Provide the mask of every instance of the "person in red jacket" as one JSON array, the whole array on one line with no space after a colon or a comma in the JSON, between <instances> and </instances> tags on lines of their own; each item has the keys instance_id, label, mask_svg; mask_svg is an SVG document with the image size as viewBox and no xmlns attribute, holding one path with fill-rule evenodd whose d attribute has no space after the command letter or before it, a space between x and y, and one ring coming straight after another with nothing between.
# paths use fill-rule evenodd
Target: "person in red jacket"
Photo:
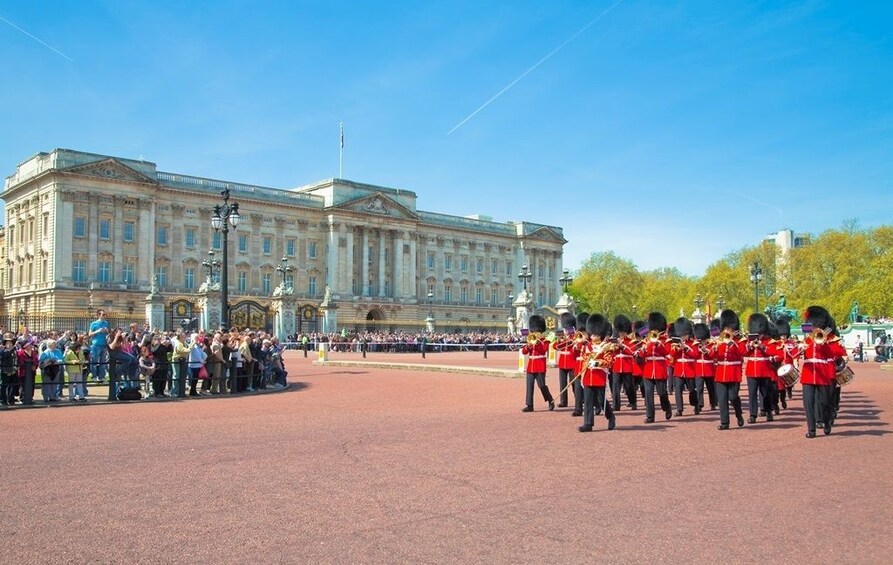
<instances>
[{"instance_id":1,"label":"person in red jacket","mask_svg":"<svg viewBox=\"0 0 893 565\"><path fill-rule=\"evenodd\" d=\"M632 342L631 346L634 354L633 361L633 369L632 374L635 393L643 399L645 394L643 377L644 359L636 353L643 345L643 341L648 332L647 323L643 320L637 320L633 322Z\"/></svg>"},{"instance_id":2,"label":"person in red jacket","mask_svg":"<svg viewBox=\"0 0 893 565\"><path fill-rule=\"evenodd\" d=\"M581 378L584 394L583 425L577 429L581 432L589 432L593 431L595 410L596 405L604 407L604 416L608 421L608 430L614 430L616 422L611 405L606 402L606 387L613 362L613 356L616 349L616 344L604 341L609 332L609 323L601 314L592 314L587 321L587 329L590 339L583 346L585 353L585 365Z\"/></svg>"},{"instance_id":3,"label":"person in red jacket","mask_svg":"<svg viewBox=\"0 0 893 565\"><path fill-rule=\"evenodd\" d=\"M626 397L628 406L636 410L636 395L633 374L635 364L634 359L634 350L635 342L632 336L632 323L627 316L620 314L614 318L614 334L618 343L617 351L614 356L614 361L612 369L612 399L614 411L619 411L620 405L621 388Z\"/></svg>"},{"instance_id":4,"label":"person in red jacket","mask_svg":"<svg viewBox=\"0 0 893 565\"><path fill-rule=\"evenodd\" d=\"M700 413L700 408L696 396L696 387L703 387L703 382L697 378L696 370L697 360L701 357L701 353L695 341L692 337L693 329L691 322L686 318L680 317L673 324L676 339L673 343L672 350L674 361L674 388L676 408L676 416L682 416L684 412L683 387L687 387L689 394L689 404L693 406L696 415Z\"/></svg>"},{"instance_id":5,"label":"person in red jacket","mask_svg":"<svg viewBox=\"0 0 893 565\"><path fill-rule=\"evenodd\" d=\"M775 325L778 332L778 336L781 353L780 357L782 366L787 365L793 365L799 362L799 358L801 354L800 343L791 336L789 319L779 319ZM787 386L784 380L779 377L779 393L782 408L787 409L787 403L785 397L791 400L792 394L793 386Z\"/></svg>"},{"instance_id":6,"label":"person in red jacket","mask_svg":"<svg viewBox=\"0 0 893 565\"><path fill-rule=\"evenodd\" d=\"M573 347L576 319L574 315L568 312L565 312L560 315L560 321L564 334L561 340L556 341L554 347L556 351L557 362L557 366L559 370L559 389L560 393L558 407L567 407L568 401L568 394L567 392L568 384L574 377L574 370L576 363Z\"/></svg>"},{"instance_id":7,"label":"person in red jacket","mask_svg":"<svg viewBox=\"0 0 893 565\"><path fill-rule=\"evenodd\" d=\"M742 361L745 353L746 341L736 338L740 325L739 317L733 310L722 310L720 317L720 324L722 331L718 342L714 345L712 353L715 361L715 380L717 396L720 412L720 419L719 430L729 430L729 404L734 408L738 426L743 426L744 422L739 394L742 372Z\"/></svg>"},{"instance_id":8,"label":"person in red jacket","mask_svg":"<svg viewBox=\"0 0 893 565\"><path fill-rule=\"evenodd\" d=\"M526 368L526 403L523 412L533 412L533 405L534 383L536 382L550 411L555 409L554 400L545 381L546 365L549 343L542 337L546 329L545 320L541 315L531 315L528 325L530 332L539 336L534 339L529 339L522 349L522 353L528 356Z\"/></svg>"},{"instance_id":9,"label":"person in red jacket","mask_svg":"<svg viewBox=\"0 0 893 565\"><path fill-rule=\"evenodd\" d=\"M706 386L710 408L715 411L717 403L714 378L715 370L713 355L709 346L710 330L705 323L693 324L693 332L695 339L695 345L698 349L700 354L695 363L696 379L696 399L697 403L695 413L698 414L705 408L703 394Z\"/></svg>"},{"instance_id":10,"label":"person in red jacket","mask_svg":"<svg viewBox=\"0 0 893 565\"><path fill-rule=\"evenodd\" d=\"M747 379L749 407L749 424L755 424L757 420L758 403L768 422L773 421L772 399L775 393L775 380L777 376L773 366L778 360L775 356L774 348L770 343L768 318L762 313L753 313L748 320L748 334L745 348L744 365L744 374Z\"/></svg>"},{"instance_id":11,"label":"person in red jacket","mask_svg":"<svg viewBox=\"0 0 893 565\"><path fill-rule=\"evenodd\" d=\"M644 396L646 408L646 414L645 423L653 423L655 415L654 397L655 389L659 397L661 409L664 411L666 419L670 420L672 416L672 411L667 391L667 369L670 351L667 346L661 338L667 326L665 315L658 312L653 312L648 315L647 327L650 332L637 351L637 356L644 360L644 365L642 370L645 390Z\"/></svg>"},{"instance_id":12,"label":"person in red jacket","mask_svg":"<svg viewBox=\"0 0 893 565\"><path fill-rule=\"evenodd\" d=\"M576 318L576 328L578 328L583 338L574 342L573 346L574 368L573 372L575 377L581 374L583 367L583 352L581 347L584 342L588 340L585 330L589 314L585 312L580 312ZM584 393L580 378L576 378L573 382L573 388L575 400L575 405L572 414L573 417L580 417L583 413L583 409Z\"/></svg>"},{"instance_id":13,"label":"person in red jacket","mask_svg":"<svg viewBox=\"0 0 893 565\"><path fill-rule=\"evenodd\" d=\"M845 354L839 342L832 340L832 318L826 309L820 306L808 306L804 318L811 332L805 339L802 345L801 383L803 391L804 410L807 421L807 438L816 438L816 426L822 427L825 435L831 434L831 422L832 412L831 403L832 383L835 379L835 358Z\"/></svg>"}]
</instances>

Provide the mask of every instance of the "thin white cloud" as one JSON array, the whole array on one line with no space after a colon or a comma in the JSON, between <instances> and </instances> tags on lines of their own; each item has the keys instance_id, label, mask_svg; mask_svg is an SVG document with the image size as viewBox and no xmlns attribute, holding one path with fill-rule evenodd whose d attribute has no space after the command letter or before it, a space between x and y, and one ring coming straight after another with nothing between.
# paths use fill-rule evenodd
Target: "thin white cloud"
<instances>
[{"instance_id":1,"label":"thin white cloud","mask_svg":"<svg viewBox=\"0 0 893 565\"><path fill-rule=\"evenodd\" d=\"M20 27L11 22L2 16L0 16L0 21L1 21L42 45L64 58L70 62L75 62L72 58L68 56L49 44Z\"/></svg>"}]
</instances>

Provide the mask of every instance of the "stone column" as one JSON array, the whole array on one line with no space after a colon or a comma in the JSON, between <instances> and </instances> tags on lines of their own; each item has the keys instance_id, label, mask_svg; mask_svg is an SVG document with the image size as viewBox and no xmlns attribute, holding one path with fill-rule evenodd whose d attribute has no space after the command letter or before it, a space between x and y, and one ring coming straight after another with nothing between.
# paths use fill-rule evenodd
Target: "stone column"
<instances>
[{"instance_id":1,"label":"stone column","mask_svg":"<svg viewBox=\"0 0 893 565\"><path fill-rule=\"evenodd\" d=\"M123 199L119 197L113 197L114 214L113 223L114 227L111 234L113 247L113 270L111 282L123 280L123 228L124 216L122 208Z\"/></svg>"},{"instance_id":2,"label":"stone column","mask_svg":"<svg viewBox=\"0 0 893 565\"><path fill-rule=\"evenodd\" d=\"M139 222L136 228L137 245L139 261L137 261L137 271L135 275L137 282L142 285L149 285L155 273L155 243L156 239L155 210L155 203L147 200L139 200Z\"/></svg>"},{"instance_id":3,"label":"stone column","mask_svg":"<svg viewBox=\"0 0 893 565\"><path fill-rule=\"evenodd\" d=\"M370 289L368 284L369 280L369 263L370 259L369 254L368 228L363 228L362 246L362 262L361 269L362 267L361 296L370 296Z\"/></svg>"},{"instance_id":4,"label":"stone column","mask_svg":"<svg viewBox=\"0 0 893 565\"><path fill-rule=\"evenodd\" d=\"M295 320L296 300L293 294L284 292L271 298L271 306L275 312L275 319L274 334L281 341L285 341L287 336L295 334L296 329Z\"/></svg>"},{"instance_id":5,"label":"stone column","mask_svg":"<svg viewBox=\"0 0 893 565\"><path fill-rule=\"evenodd\" d=\"M354 247L354 226L347 225L346 244L344 275L344 279L340 289L341 295L353 295L354 274L355 270Z\"/></svg>"},{"instance_id":6,"label":"stone column","mask_svg":"<svg viewBox=\"0 0 893 565\"><path fill-rule=\"evenodd\" d=\"M403 236L402 232L394 232L393 273L392 277L393 283L393 297L399 299L404 297L404 290L403 279L404 275L403 270Z\"/></svg>"},{"instance_id":7,"label":"stone column","mask_svg":"<svg viewBox=\"0 0 893 565\"><path fill-rule=\"evenodd\" d=\"M210 332L216 331L221 326L222 312L222 298L219 284L208 285L207 280L199 289L199 296L198 303L202 311L200 319L200 329Z\"/></svg>"},{"instance_id":8,"label":"stone column","mask_svg":"<svg viewBox=\"0 0 893 565\"><path fill-rule=\"evenodd\" d=\"M385 289L386 273L385 249L386 250L385 240L386 230L379 230L378 252L379 258L379 265L377 277L378 287L378 297L386 297Z\"/></svg>"},{"instance_id":9,"label":"stone column","mask_svg":"<svg viewBox=\"0 0 893 565\"><path fill-rule=\"evenodd\" d=\"M338 288L337 278L340 270L338 262L339 258L339 248L340 228L339 224L335 221L334 217L330 215L329 220L328 252L326 261L327 271L325 284L331 288Z\"/></svg>"},{"instance_id":10,"label":"stone column","mask_svg":"<svg viewBox=\"0 0 893 565\"><path fill-rule=\"evenodd\" d=\"M324 318L323 327L323 332L328 333L334 333L338 332L337 313L338 306L333 298L330 291L327 289L324 295L324 300L320 303L319 308L323 313Z\"/></svg>"},{"instance_id":11,"label":"stone column","mask_svg":"<svg viewBox=\"0 0 893 565\"><path fill-rule=\"evenodd\" d=\"M88 279L97 281L98 277L97 265L98 247L98 221L99 197L94 195L89 196L88 233L88 251L87 274ZM20 243L17 239L17 243Z\"/></svg>"},{"instance_id":12,"label":"stone column","mask_svg":"<svg viewBox=\"0 0 893 565\"><path fill-rule=\"evenodd\" d=\"M174 328L165 328L164 321L164 300L162 295L154 291L145 297L145 304L146 320L149 322L151 331L171 329Z\"/></svg>"},{"instance_id":13,"label":"stone column","mask_svg":"<svg viewBox=\"0 0 893 565\"><path fill-rule=\"evenodd\" d=\"M410 235L410 263L408 288L409 290L408 294L410 298L418 300L417 273L417 237L413 235Z\"/></svg>"}]
</instances>

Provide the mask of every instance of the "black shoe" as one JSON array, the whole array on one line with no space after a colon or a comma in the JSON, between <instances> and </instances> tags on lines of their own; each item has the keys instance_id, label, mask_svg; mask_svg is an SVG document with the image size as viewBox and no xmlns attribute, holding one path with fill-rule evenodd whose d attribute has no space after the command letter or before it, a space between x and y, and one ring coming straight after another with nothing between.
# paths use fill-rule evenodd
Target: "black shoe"
<instances>
[{"instance_id":1,"label":"black shoe","mask_svg":"<svg viewBox=\"0 0 893 565\"><path fill-rule=\"evenodd\" d=\"M593 427L591 426L582 426L578 427L578 429L579 432L591 432L593 431Z\"/></svg>"},{"instance_id":2,"label":"black shoe","mask_svg":"<svg viewBox=\"0 0 893 565\"><path fill-rule=\"evenodd\" d=\"M781 406L781 408L786 409L787 409L787 403L785 398L783 396L780 400Z\"/></svg>"},{"instance_id":3,"label":"black shoe","mask_svg":"<svg viewBox=\"0 0 893 565\"><path fill-rule=\"evenodd\" d=\"M644 420L644 423L648 424L649 423L654 423L654 418L647 418L647 416Z\"/></svg>"},{"instance_id":4,"label":"black shoe","mask_svg":"<svg viewBox=\"0 0 893 565\"><path fill-rule=\"evenodd\" d=\"M666 420L670 420L672 417L672 412L671 410L667 410L665 413L665 416Z\"/></svg>"},{"instance_id":5,"label":"black shoe","mask_svg":"<svg viewBox=\"0 0 893 565\"><path fill-rule=\"evenodd\" d=\"M814 431L808 431L805 436L807 439L811 439L816 437L816 432Z\"/></svg>"},{"instance_id":6,"label":"black shoe","mask_svg":"<svg viewBox=\"0 0 893 565\"><path fill-rule=\"evenodd\" d=\"M727 430L729 429L729 425L727 424L720 424L717 429L720 430Z\"/></svg>"},{"instance_id":7,"label":"black shoe","mask_svg":"<svg viewBox=\"0 0 893 565\"><path fill-rule=\"evenodd\" d=\"M747 421L748 424L755 424L756 422L756 417L754 416L750 416Z\"/></svg>"},{"instance_id":8,"label":"black shoe","mask_svg":"<svg viewBox=\"0 0 893 565\"><path fill-rule=\"evenodd\" d=\"M759 412L759 416L761 417L765 417L766 416L766 412L764 410L760 410Z\"/></svg>"},{"instance_id":9,"label":"black shoe","mask_svg":"<svg viewBox=\"0 0 893 565\"><path fill-rule=\"evenodd\" d=\"M548 403L548 407L549 411L553 411L555 407L555 405L554 401L549 401Z\"/></svg>"},{"instance_id":10,"label":"black shoe","mask_svg":"<svg viewBox=\"0 0 893 565\"><path fill-rule=\"evenodd\" d=\"M699 415L701 411L701 408L697 406L694 409L694 411L695 415Z\"/></svg>"},{"instance_id":11,"label":"black shoe","mask_svg":"<svg viewBox=\"0 0 893 565\"><path fill-rule=\"evenodd\" d=\"M830 435L832 427L832 423L828 422L824 424L823 429L824 435Z\"/></svg>"},{"instance_id":12,"label":"black shoe","mask_svg":"<svg viewBox=\"0 0 893 565\"><path fill-rule=\"evenodd\" d=\"M768 412L766 416L767 422L771 422L774 421L774 415L770 412Z\"/></svg>"},{"instance_id":13,"label":"black shoe","mask_svg":"<svg viewBox=\"0 0 893 565\"><path fill-rule=\"evenodd\" d=\"M677 410L675 415L678 417L681 417L683 415L683 411L681 410Z\"/></svg>"},{"instance_id":14,"label":"black shoe","mask_svg":"<svg viewBox=\"0 0 893 565\"><path fill-rule=\"evenodd\" d=\"M522 410L522 412L533 412L533 407L529 406L525 406Z\"/></svg>"},{"instance_id":15,"label":"black shoe","mask_svg":"<svg viewBox=\"0 0 893 565\"><path fill-rule=\"evenodd\" d=\"M572 416L575 417L580 417L582 416L582 412L577 411L573 411L575 412L572 412Z\"/></svg>"},{"instance_id":16,"label":"black shoe","mask_svg":"<svg viewBox=\"0 0 893 565\"><path fill-rule=\"evenodd\" d=\"M616 425L616 419L617 418L613 417L608 421L608 430L611 430L615 429Z\"/></svg>"},{"instance_id":17,"label":"black shoe","mask_svg":"<svg viewBox=\"0 0 893 565\"><path fill-rule=\"evenodd\" d=\"M737 416L737 423L738 427L743 427L744 425L744 420L743 416Z\"/></svg>"},{"instance_id":18,"label":"black shoe","mask_svg":"<svg viewBox=\"0 0 893 565\"><path fill-rule=\"evenodd\" d=\"M564 408L568 406L567 403L559 403L557 407Z\"/></svg>"},{"instance_id":19,"label":"black shoe","mask_svg":"<svg viewBox=\"0 0 893 565\"><path fill-rule=\"evenodd\" d=\"M717 408L717 406L715 405L711 405L710 408L711 411L715 411Z\"/></svg>"}]
</instances>

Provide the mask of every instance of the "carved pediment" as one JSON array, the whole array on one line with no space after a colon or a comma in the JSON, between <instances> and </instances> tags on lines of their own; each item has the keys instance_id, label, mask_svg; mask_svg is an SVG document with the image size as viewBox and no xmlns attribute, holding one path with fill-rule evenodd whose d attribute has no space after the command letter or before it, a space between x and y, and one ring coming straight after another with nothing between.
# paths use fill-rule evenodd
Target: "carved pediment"
<instances>
[{"instance_id":1,"label":"carved pediment","mask_svg":"<svg viewBox=\"0 0 893 565\"><path fill-rule=\"evenodd\" d=\"M75 173L79 175L103 178L105 179L156 184L157 181L127 166L112 158L76 166L65 170L66 172Z\"/></svg>"},{"instance_id":2,"label":"carved pediment","mask_svg":"<svg viewBox=\"0 0 893 565\"><path fill-rule=\"evenodd\" d=\"M368 215L384 216L396 219L418 219L415 213L387 195L383 193L375 193L359 198L345 202L335 207L334 209L345 210Z\"/></svg>"},{"instance_id":3,"label":"carved pediment","mask_svg":"<svg viewBox=\"0 0 893 565\"><path fill-rule=\"evenodd\" d=\"M555 231L547 227L542 227L525 236L529 239L559 243L566 243L565 239Z\"/></svg>"}]
</instances>

